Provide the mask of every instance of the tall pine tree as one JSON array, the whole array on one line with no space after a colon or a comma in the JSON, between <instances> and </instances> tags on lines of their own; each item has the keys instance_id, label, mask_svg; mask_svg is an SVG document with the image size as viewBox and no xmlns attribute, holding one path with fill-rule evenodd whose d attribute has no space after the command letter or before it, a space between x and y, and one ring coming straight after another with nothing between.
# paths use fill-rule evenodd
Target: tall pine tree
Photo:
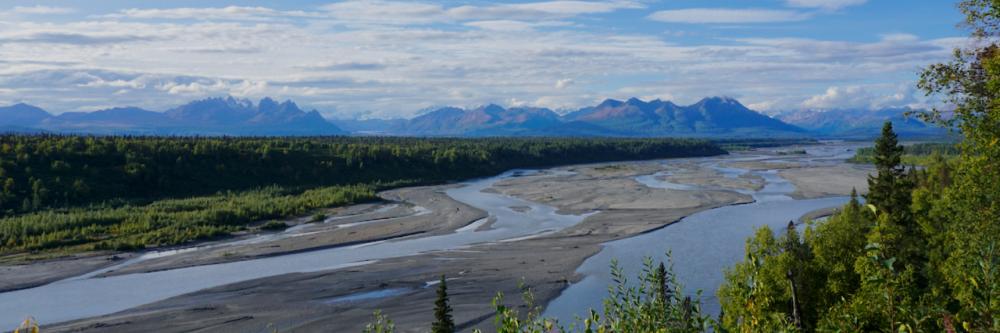
<instances>
[{"instance_id":1,"label":"tall pine tree","mask_svg":"<svg viewBox=\"0 0 1000 333\"><path fill-rule=\"evenodd\" d=\"M449 304L449 300L448 296L445 276L442 274L437 292L437 299L435 302L435 321L432 325L432 333L453 333L455 330L455 326L451 314L452 310Z\"/></svg>"},{"instance_id":2,"label":"tall pine tree","mask_svg":"<svg viewBox=\"0 0 1000 333\"><path fill-rule=\"evenodd\" d=\"M880 212L890 214L894 223L905 223L909 216L909 207L911 200L912 184L901 161L904 149L899 143L897 136L890 121L886 121L882 129L881 136L875 141L875 153L874 157L877 174L868 178L869 192L866 196L867 203L874 205Z\"/></svg>"},{"instance_id":3,"label":"tall pine tree","mask_svg":"<svg viewBox=\"0 0 1000 333\"><path fill-rule=\"evenodd\" d=\"M914 175L908 172L901 162L904 149L899 143L891 122L887 121L883 127L881 137L875 141L875 163L877 174L868 178L869 192L866 198L868 203L876 207L878 217L874 237L868 240L883 247L884 254L897 258L899 266L912 265L914 269L920 269L923 255L920 247L923 242L920 238L921 231L914 218L911 210L912 196L915 184Z\"/></svg>"}]
</instances>

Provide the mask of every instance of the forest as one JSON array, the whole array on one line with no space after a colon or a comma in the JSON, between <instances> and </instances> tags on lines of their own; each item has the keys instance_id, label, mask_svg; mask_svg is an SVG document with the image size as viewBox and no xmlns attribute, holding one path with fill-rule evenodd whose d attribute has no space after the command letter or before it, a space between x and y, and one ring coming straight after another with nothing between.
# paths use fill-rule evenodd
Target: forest
<instances>
[{"instance_id":1,"label":"forest","mask_svg":"<svg viewBox=\"0 0 1000 333\"><path fill-rule=\"evenodd\" d=\"M479 139L373 137L316 137L310 138L51 136L2 135L0 143L0 254L48 249L79 250L125 250L170 245L225 235L259 221L306 214L311 210L373 200L376 191L393 187L439 183L497 174L510 169L606 161L718 155L726 152L708 141L681 139L483 138Z\"/></svg>"},{"instance_id":2,"label":"forest","mask_svg":"<svg viewBox=\"0 0 1000 333\"><path fill-rule=\"evenodd\" d=\"M915 154L938 150L931 146L902 147L889 122L869 155L878 172L868 178L869 192L861 198L855 195L850 202L826 222L807 224L802 235L792 223L784 230L759 229L746 243L746 258L726 273L726 282L718 292L723 311L719 331L762 332L1000 332L1000 148L1000 33L1000 2L989 0L966 0L959 3L973 42L955 52L951 62L931 65L922 73L918 86L928 95L940 98L948 107L922 114L925 119L959 130L964 139L955 148L928 155L925 167L909 168L904 159L907 153Z\"/></svg>"},{"instance_id":3,"label":"forest","mask_svg":"<svg viewBox=\"0 0 1000 333\"><path fill-rule=\"evenodd\" d=\"M939 157L933 155L940 155L948 160L958 155L959 151L959 147L954 143L918 143L910 145L903 146L903 154L900 161L904 165L913 165L926 166L932 163ZM871 164L875 163L875 149L872 147L865 147L857 150L856 155L849 159L847 162L863 164Z\"/></svg>"},{"instance_id":4,"label":"forest","mask_svg":"<svg viewBox=\"0 0 1000 333\"><path fill-rule=\"evenodd\" d=\"M613 274L619 285L610 287L603 312L582 313L580 325L567 329L533 311L523 316L503 304L501 295L495 300L497 332L745 332L1000 332L1000 131L1000 0L963 0L957 5L964 15L972 40L965 49L957 49L951 62L931 65L922 73L918 85L927 95L940 98L949 107L921 114L923 118L960 131L964 139L955 148L927 145L906 149L899 142L891 123L886 123L873 149L861 155L869 156L877 171L868 179L869 192L862 196L854 194L849 202L825 222L809 222L803 227L790 222L783 231L762 227L746 243L745 259L724 272L726 279L717 294L722 310L717 319L701 315L698 299L678 297L680 288L670 271L648 265L636 283L628 284L617 269ZM431 331L437 333L453 333L443 282ZM391 332L396 330L389 319L378 313L365 332ZM920 168L908 167L903 158L907 153L926 156L928 162Z\"/></svg>"}]
</instances>

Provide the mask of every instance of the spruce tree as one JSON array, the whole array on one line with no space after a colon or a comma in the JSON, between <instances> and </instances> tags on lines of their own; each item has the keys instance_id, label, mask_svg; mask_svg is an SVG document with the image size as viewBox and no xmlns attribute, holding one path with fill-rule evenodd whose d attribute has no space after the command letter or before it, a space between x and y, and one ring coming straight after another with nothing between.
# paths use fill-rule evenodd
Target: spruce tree
<instances>
[{"instance_id":1,"label":"spruce tree","mask_svg":"<svg viewBox=\"0 0 1000 333\"><path fill-rule=\"evenodd\" d=\"M896 258L901 266L911 264L917 267L922 256L920 246L923 242L920 238L920 231L913 218L912 212L910 207L912 203L912 194L915 184L914 174L908 172L901 162L904 149L899 143L891 122L887 121L883 127L881 137L876 140L875 147L875 163L877 174L868 178L869 192L866 197L867 203L876 206L879 224L875 229L877 237L870 237L869 241L883 245L887 255Z\"/></svg>"},{"instance_id":2,"label":"spruce tree","mask_svg":"<svg viewBox=\"0 0 1000 333\"><path fill-rule=\"evenodd\" d=\"M670 304L672 295L670 293L670 288L667 284L667 274L665 266L662 261L657 268L654 277L657 290L657 294L661 301L665 305Z\"/></svg>"},{"instance_id":3,"label":"spruce tree","mask_svg":"<svg viewBox=\"0 0 1000 333\"><path fill-rule=\"evenodd\" d=\"M875 206L880 212L890 214L893 222L904 223L908 218L911 192L912 188L909 177L907 177L905 167L900 163L904 150L898 142L898 136L894 133L891 121L886 121L882 129L881 136L875 141L875 153L874 157L877 174L868 178L869 192L866 196L867 203Z\"/></svg>"},{"instance_id":4,"label":"spruce tree","mask_svg":"<svg viewBox=\"0 0 1000 333\"><path fill-rule=\"evenodd\" d=\"M432 325L432 333L453 333L455 330L455 326L451 314L452 310L449 304L446 282L446 278L442 274L437 292L437 299L435 302L435 321Z\"/></svg>"}]
</instances>

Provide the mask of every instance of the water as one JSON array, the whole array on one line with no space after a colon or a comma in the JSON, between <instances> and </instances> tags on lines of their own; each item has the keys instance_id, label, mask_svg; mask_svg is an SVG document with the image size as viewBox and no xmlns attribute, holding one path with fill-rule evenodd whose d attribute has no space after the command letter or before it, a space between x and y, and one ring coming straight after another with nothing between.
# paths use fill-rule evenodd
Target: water
<instances>
[{"instance_id":1,"label":"water","mask_svg":"<svg viewBox=\"0 0 1000 333\"><path fill-rule=\"evenodd\" d=\"M678 190L696 190L700 187L697 186L670 182L659 179L662 177L669 176L672 174L666 170L649 175L645 175L636 177L635 180L644 185L651 188Z\"/></svg>"},{"instance_id":2,"label":"water","mask_svg":"<svg viewBox=\"0 0 1000 333\"><path fill-rule=\"evenodd\" d=\"M382 289L373 291L357 293L344 296L338 297L323 301L323 303L330 304L339 304L356 302L368 300L392 297L403 295L413 290L410 288L390 288L386 289Z\"/></svg>"},{"instance_id":3,"label":"water","mask_svg":"<svg viewBox=\"0 0 1000 333\"><path fill-rule=\"evenodd\" d=\"M795 191L794 185L780 177L775 170L752 172L765 180L765 186L757 191L739 190L739 192L752 195L756 201L752 204L728 206L695 213L671 225L653 232L606 243L601 251L584 262L576 271L585 277L580 281L571 285L547 305L544 315L569 324L579 315L585 315L589 309L602 309L602 301L611 285L610 263L614 258L632 281L642 272L643 258L650 257L657 261L663 261L668 250L672 253L674 271L686 294L694 295L697 290L703 291L702 298L705 313L714 316L720 311L715 292L724 279L724 269L742 260L745 254L745 241L758 227L766 225L776 231L783 231L789 221L796 220L810 211L843 205L848 201L847 196L805 200L794 200L787 195ZM844 155L844 148L813 149L808 160L832 160ZM748 173L748 170L719 166L717 161L706 161L701 164L719 171L725 177L734 178ZM637 177L637 181L651 186L649 178ZM674 185L662 186L654 183L651 187L670 188ZM762 159L751 157L742 160Z\"/></svg>"},{"instance_id":4,"label":"water","mask_svg":"<svg viewBox=\"0 0 1000 333\"><path fill-rule=\"evenodd\" d=\"M364 265L380 259L399 257L434 251L454 250L480 243L510 240L557 231L581 222L586 215L562 215L556 213L556 208L499 194L481 192L496 182L512 176L516 172L509 172L499 176L467 182L465 186L448 190L446 194L456 200L485 211L495 220L490 229L475 231L485 222L477 221L476 228L463 228L460 232L437 236L366 243L352 246L228 263L190 267L170 270L99 278L95 272L29 289L0 293L0 327L15 327L27 316L33 316L41 323L54 323L108 314L208 288L260 278L298 272L312 272ZM118 266L128 265L152 257L177 254L182 251L148 254ZM529 207L520 213L510 207ZM531 171L517 171L518 175Z\"/></svg>"}]
</instances>

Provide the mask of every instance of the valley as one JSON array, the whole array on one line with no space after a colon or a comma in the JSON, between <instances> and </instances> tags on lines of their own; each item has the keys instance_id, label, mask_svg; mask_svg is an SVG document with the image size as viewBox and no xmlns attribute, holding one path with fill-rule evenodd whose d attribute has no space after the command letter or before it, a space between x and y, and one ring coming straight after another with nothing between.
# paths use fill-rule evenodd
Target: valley
<instances>
[{"instance_id":1,"label":"valley","mask_svg":"<svg viewBox=\"0 0 1000 333\"><path fill-rule=\"evenodd\" d=\"M490 326L493 311L488 301L498 291L509 296L507 302L517 303L519 281L532 288L537 301L566 324L569 314L597 304L572 296L582 283L598 285L589 294L600 298L604 282L609 257L631 260L627 267L634 274L634 261L646 255L662 260L662 249L624 255L614 254L619 242L643 242L675 248L675 259L713 263L700 269L721 274L720 264L738 258L743 236L759 223L783 223L811 212L841 205L852 186L863 192L868 167L843 163L859 145L831 143L802 147L807 155L779 155L786 147L740 152L727 156L574 165L538 170L519 170L455 184L404 188L378 193L382 201L327 210L321 222L306 217L284 221L292 226L284 231L258 233L186 247L122 256L110 264L97 260L80 263L92 272L82 275L49 261L54 283L0 294L1 325L14 323L30 313L45 324L46 331L122 332L143 330L176 331L218 328L235 331L274 329L360 331L374 310L381 309L408 331L419 331L431 318L436 278L447 274L456 321L461 329ZM778 215L743 222L731 238L717 239L681 234L650 243L644 239L683 229L689 219L733 209L758 209L776 204L797 207ZM719 261L704 261L681 249L726 246ZM3 280L20 275L12 267L2 267ZM837 187L818 185L830 181L827 175L838 175ZM693 271L683 268L678 275L689 280ZM565 308L567 296L576 307ZM39 269L34 276L45 276L46 269ZM718 229L698 227L703 233Z\"/></svg>"}]
</instances>

